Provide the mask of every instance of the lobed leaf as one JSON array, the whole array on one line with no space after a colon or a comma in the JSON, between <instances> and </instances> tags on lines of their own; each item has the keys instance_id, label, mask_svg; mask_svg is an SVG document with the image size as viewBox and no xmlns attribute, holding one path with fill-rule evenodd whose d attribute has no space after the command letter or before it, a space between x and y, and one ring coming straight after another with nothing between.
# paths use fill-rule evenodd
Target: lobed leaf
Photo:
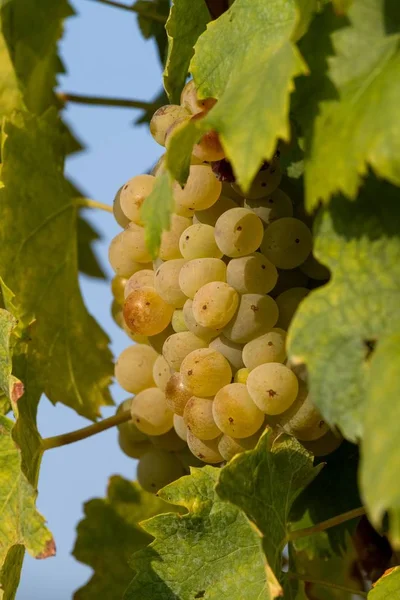
<instances>
[{"instance_id":1,"label":"lobed leaf","mask_svg":"<svg viewBox=\"0 0 400 600\"><path fill-rule=\"evenodd\" d=\"M24 387L22 382L12 375L12 362L11 339L12 334L18 323L11 313L4 309L0 309L0 389L8 400L15 403L17 402L24 392Z\"/></svg>"},{"instance_id":2,"label":"lobed leaf","mask_svg":"<svg viewBox=\"0 0 400 600\"><path fill-rule=\"evenodd\" d=\"M388 600L393 599L400 594L400 567L396 566L396 567L390 569L373 585L373 589L369 592L368 596L368 600Z\"/></svg>"}]
</instances>

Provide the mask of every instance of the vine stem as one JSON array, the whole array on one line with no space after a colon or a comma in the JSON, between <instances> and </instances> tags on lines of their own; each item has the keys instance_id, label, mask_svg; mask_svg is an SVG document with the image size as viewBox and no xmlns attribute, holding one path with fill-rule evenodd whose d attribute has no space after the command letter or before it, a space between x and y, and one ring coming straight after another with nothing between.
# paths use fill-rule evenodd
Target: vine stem
<instances>
[{"instance_id":1,"label":"vine stem","mask_svg":"<svg viewBox=\"0 0 400 600\"><path fill-rule=\"evenodd\" d=\"M113 213L113 208L109 205L101 202L86 198L78 198L76 201L76 205L83 207L90 208L94 208L102 210L111 213Z\"/></svg>"},{"instance_id":2,"label":"vine stem","mask_svg":"<svg viewBox=\"0 0 400 600\"><path fill-rule=\"evenodd\" d=\"M290 532L287 537L287 541L293 541L297 539L315 534L338 525L347 521L365 515L366 511L364 507L359 507L319 523L313 526L306 528L295 530Z\"/></svg>"},{"instance_id":3,"label":"vine stem","mask_svg":"<svg viewBox=\"0 0 400 600\"><path fill-rule=\"evenodd\" d=\"M149 109L151 110L158 107L154 102L149 102L131 99L121 98L109 98L101 96L91 96L67 92L58 92L56 95L59 100L63 103L70 102L81 104L112 107L133 108L145 110Z\"/></svg>"},{"instance_id":4,"label":"vine stem","mask_svg":"<svg viewBox=\"0 0 400 600\"><path fill-rule=\"evenodd\" d=\"M331 582L327 581L310 578L306 576L300 575L296 573L288 572L288 576L292 579L295 579L309 583L322 586L323 587L331 588L336 590L357 595L363 597L367 598L368 595L367 592L357 590Z\"/></svg>"},{"instance_id":5,"label":"vine stem","mask_svg":"<svg viewBox=\"0 0 400 600\"><path fill-rule=\"evenodd\" d=\"M93 424L75 431L70 432L56 436L43 439L42 442L42 449L43 451L67 445L87 438L128 421L131 419L131 414L129 410L122 411L115 415Z\"/></svg>"},{"instance_id":6,"label":"vine stem","mask_svg":"<svg viewBox=\"0 0 400 600\"><path fill-rule=\"evenodd\" d=\"M143 6L127 5L114 0L93 0L99 3L104 4L108 6L125 10L130 12L134 12L143 17L149 20L165 24L167 18L162 15L156 14L158 13L148 12Z\"/></svg>"}]
</instances>

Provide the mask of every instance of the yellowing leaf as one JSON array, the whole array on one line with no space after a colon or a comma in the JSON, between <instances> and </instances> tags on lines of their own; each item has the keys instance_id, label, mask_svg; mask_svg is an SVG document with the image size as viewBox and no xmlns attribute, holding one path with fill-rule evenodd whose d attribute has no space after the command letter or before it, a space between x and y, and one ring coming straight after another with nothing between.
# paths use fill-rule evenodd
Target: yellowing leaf
<instances>
[{"instance_id":1,"label":"yellowing leaf","mask_svg":"<svg viewBox=\"0 0 400 600\"><path fill-rule=\"evenodd\" d=\"M10 339L13 331L17 324L16 319L6 310L0 308L0 389L10 401L17 402L22 395L24 390L24 386L17 378L12 375L12 358L10 346L11 344Z\"/></svg>"},{"instance_id":2,"label":"yellowing leaf","mask_svg":"<svg viewBox=\"0 0 400 600\"><path fill-rule=\"evenodd\" d=\"M368 600L391 600L400 597L400 567L395 567L385 572L385 574L373 585L373 589L368 593Z\"/></svg>"}]
</instances>

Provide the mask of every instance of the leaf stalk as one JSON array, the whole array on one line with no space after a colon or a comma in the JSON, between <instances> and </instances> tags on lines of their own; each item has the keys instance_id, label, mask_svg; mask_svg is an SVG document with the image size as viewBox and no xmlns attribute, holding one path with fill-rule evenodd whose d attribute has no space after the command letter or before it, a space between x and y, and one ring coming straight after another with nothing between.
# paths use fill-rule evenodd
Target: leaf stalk
<instances>
[{"instance_id":1,"label":"leaf stalk","mask_svg":"<svg viewBox=\"0 0 400 600\"><path fill-rule=\"evenodd\" d=\"M113 213L113 209L110 205L94 200L87 198L78 198L76 201L76 205L82 207L99 209L110 213Z\"/></svg>"},{"instance_id":2,"label":"leaf stalk","mask_svg":"<svg viewBox=\"0 0 400 600\"><path fill-rule=\"evenodd\" d=\"M160 106L152 102L142 101L133 99L119 98L111 98L100 96L92 96L67 92L58 92L56 95L59 100L63 103L71 102L80 104L111 107L130 108L146 110L148 109L152 110L154 107L154 110Z\"/></svg>"},{"instance_id":3,"label":"leaf stalk","mask_svg":"<svg viewBox=\"0 0 400 600\"><path fill-rule=\"evenodd\" d=\"M349 520L357 518L366 514L366 510L364 507L360 507L341 514L310 527L296 530L290 532L287 537L287 541L293 541L300 538L305 537L324 531L328 529L336 526Z\"/></svg>"},{"instance_id":4,"label":"leaf stalk","mask_svg":"<svg viewBox=\"0 0 400 600\"><path fill-rule=\"evenodd\" d=\"M165 24L167 18L157 13L149 11L142 5L137 6L135 5L126 5L122 3L115 0L93 0L99 3L112 7L117 8L131 12L134 12L140 16L146 19L154 21L160 23Z\"/></svg>"}]
</instances>

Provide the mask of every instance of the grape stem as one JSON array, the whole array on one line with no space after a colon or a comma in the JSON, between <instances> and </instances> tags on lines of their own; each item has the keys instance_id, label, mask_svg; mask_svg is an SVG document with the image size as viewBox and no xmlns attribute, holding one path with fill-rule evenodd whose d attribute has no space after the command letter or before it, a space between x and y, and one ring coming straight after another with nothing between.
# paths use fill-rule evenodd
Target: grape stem
<instances>
[{"instance_id":1,"label":"grape stem","mask_svg":"<svg viewBox=\"0 0 400 600\"><path fill-rule=\"evenodd\" d=\"M111 417L102 420L89 426L82 428L78 430L59 435L52 437L46 438L42 440L42 449L43 451L67 445L87 438L111 428L119 425L131 419L131 414L129 410L122 411Z\"/></svg>"},{"instance_id":2,"label":"grape stem","mask_svg":"<svg viewBox=\"0 0 400 600\"><path fill-rule=\"evenodd\" d=\"M165 24L166 20L165 16L158 14L154 12L149 12L147 8L142 5L126 5L122 3L118 2L114 0L94 0L102 4L108 5L108 6L125 10L130 12L134 12L146 19L154 21Z\"/></svg>"},{"instance_id":3,"label":"grape stem","mask_svg":"<svg viewBox=\"0 0 400 600\"><path fill-rule=\"evenodd\" d=\"M366 511L364 507L359 507L319 523L313 526L307 528L299 529L290 532L287 537L287 541L293 541L297 539L315 534L321 532L338 525L347 521L365 515Z\"/></svg>"},{"instance_id":4,"label":"grape stem","mask_svg":"<svg viewBox=\"0 0 400 600\"><path fill-rule=\"evenodd\" d=\"M76 205L81 206L79 207L93 208L100 209L107 212L113 213L113 209L110 205L97 201L87 198L78 198L76 201Z\"/></svg>"},{"instance_id":5,"label":"grape stem","mask_svg":"<svg viewBox=\"0 0 400 600\"><path fill-rule=\"evenodd\" d=\"M123 98L109 98L101 96L91 96L67 92L58 92L56 95L59 100L63 103L70 102L81 104L112 107L133 108L145 110L155 110L160 106L157 103Z\"/></svg>"},{"instance_id":6,"label":"grape stem","mask_svg":"<svg viewBox=\"0 0 400 600\"><path fill-rule=\"evenodd\" d=\"M368 595L367 592L357 590L328 581L315 579L292 572L288 572L287 574L289 578L298 580L328 588L337 590L367 598Z\"/></svg>"}]
</instances>

